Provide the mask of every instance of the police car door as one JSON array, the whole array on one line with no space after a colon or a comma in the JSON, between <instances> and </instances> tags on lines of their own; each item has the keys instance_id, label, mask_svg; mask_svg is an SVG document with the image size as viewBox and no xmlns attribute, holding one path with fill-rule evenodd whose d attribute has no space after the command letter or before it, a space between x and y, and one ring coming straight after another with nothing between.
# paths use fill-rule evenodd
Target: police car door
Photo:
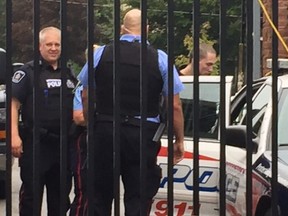
<instances>
[{"instance_id":1,"label":"police car door","mask_svg":"<svg viewBox=\"0 0 288 216\"><path fill-rule=\"evenodd\" d=\"M220 76L199 76L199 107L200 117L199 115L200 129L199 155L200 161L199 173L200 201L200 211L201 215L219 215L218 207L219 151L219 144L218 135L219 137L218 125L219 119L218 119L220 99ZM187 215L191 215L193 208L192 193L193 195L193 110L194 103L193 96L193 76L183 76L181 79L185 87L184 91L180 95L184 116L185 152L184 159L179 163L173 167L174 173L174 216ZM168 179L167 170L168 166L167 159L167 136L164 135L161 141L162 147L158 157L158 162L162 169L162 177L160 187L152 206L151 215L167 215L167 193ZM232 82L232 77L228 76L226 80L226 125L229 123L229 117Z\"/></svg>"}]
</instances>

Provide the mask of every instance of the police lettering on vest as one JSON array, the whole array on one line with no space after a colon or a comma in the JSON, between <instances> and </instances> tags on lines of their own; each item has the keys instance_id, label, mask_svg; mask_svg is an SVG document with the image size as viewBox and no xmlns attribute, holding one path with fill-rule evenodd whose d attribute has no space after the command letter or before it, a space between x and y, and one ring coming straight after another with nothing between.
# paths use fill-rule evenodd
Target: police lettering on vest
<instances>
[{"instance_id":1,"label":"police lettering on vest","mask_svg":"<svg viewBox=\"0 0 288 216\"><path fill-rule=\"evenodd\" d=\"M39 87L40 94L38 99L39 103L39 117L40 127L48 130L52 129L60 132L60 124L61 108L60 91L62 82L61 81L61 69L59 68L55 70L49 65L44 62L40 62ZM29 78L28 92L27 99L25 104L22 108L22 117L24 124L30 127L33 125L33 112L32 114L33 106L33 75L34 71L33 66L34 66L33 62L29 62L25 67L21 68ZM67 80L66 84L67 88L67 95L63 99L67 105L68 109L67 116L67 124L70 125L72 120L73 91L76 85L76 79L69 70L64 72L67 76Z\"/></svg>"}]
</instances>

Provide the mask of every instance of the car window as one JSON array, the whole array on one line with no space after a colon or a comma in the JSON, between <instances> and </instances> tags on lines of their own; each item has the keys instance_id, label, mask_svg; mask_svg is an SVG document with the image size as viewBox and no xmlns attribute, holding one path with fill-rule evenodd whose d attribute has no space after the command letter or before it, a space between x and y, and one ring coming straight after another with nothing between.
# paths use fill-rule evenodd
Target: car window
<instances>
[{"instance_id":1,"label":"car window","mask_svg":"<svg viewBox=\"0 0 288 216\"><path fill-rule=\"evenodd\" d=\"M262 88L261 88L256 96L253 100L252 105L252 126L254 134L258 134L260 127L262 123L265 112L269 101L271 97L268 96L271 95L271 87L270 85L266 85ZM240 120L240 121L242 125L246 125L246 118L247 108L247 104L245 104L245 105L239 114L237 118L242 120Z\"/></svg>"},{"instance_id":2,"label":"car window","mask_svg":"<svg viewBox=\"0 0 288 216\"><path fill-rule=\"evenodd\" d=\"M199 86L199 137L204 138L217 138L218 136L217 122L218 116L218 110L220 99L220 83L200 83ZM193 119L194 121L193 112L194 105L193 94L193 83L183 83L185 87L184 91L180 92L180 98L181 98L184 117L184 135L188 137L193 137Z\"/></svg>"},{"instance_id":3,"label":"car window","mask_svg":"<svg viewBox=\"0 0 288 216\"><path fill-rule=\"evenodd\" d=\"M288 107L288 89L284 89L280 97L279 103L278 114L278 145L281 146L287 146L288 144L288 136L287 129L288 111L287 113Z\"/></svg>"},{"instance_id":4,"label":"car window","mask_svg":"<svg viewBox=\"0 0 288 216\"><path fill-rule=\"evenodd\" d=\"M241 115L242 115L244 107L246 103L246 100L247 86L245 86L237 92L232 100L231 105L231 124L236 125L240 123L241 118L238 117ZM263 84L266 79L264 79L264 77L260 79L255 81L254 82L252 88L252 94L254 97L254 95L259 89Z\"/></svg>"}]
</instances>

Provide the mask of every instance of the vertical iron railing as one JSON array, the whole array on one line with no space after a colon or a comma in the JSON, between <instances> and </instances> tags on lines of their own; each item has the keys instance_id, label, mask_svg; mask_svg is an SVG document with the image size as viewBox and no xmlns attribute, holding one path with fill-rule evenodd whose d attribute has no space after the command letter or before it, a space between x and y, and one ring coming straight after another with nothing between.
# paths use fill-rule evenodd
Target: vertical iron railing
<instances>
[{"instance_id":1,"label":"vertical iron railing","mask_svg":"<svg viewBox=\"0 0 288 216\"><path fill-rule=\"evenodd\" d=\"M273 32L272 37L272 102L273 100L272 107L272 136L271 140L272 146L272 175L271 188L272 186L271 198L272 216L278 216L278 89L278 52L278 38L274 30ZM274 25L278 30L278 1L272 1L272 17ZM283 215L288 214L283 212L282 212Z\"/></svg>"},{"instance_id":2,"label":"vertical iron railing","mask_svg":"<svg viewBox=\"0 0 288 216\"><path fill-rule=\"evenodd\" d=\"M95 96L94 79L95 81L93 70L94 72L93 59L93 54L94 32L94 0L87 0L87 26L88 58L88 107L87 130L87 158L88 162L87 171L87 183L88 211L88 216L94 215L94 193L95 195L94 188L94 181L95 175L94 166L94 134L94 106ZM89 184L89 190L88 188Z\"/></svg>"},{"instance_id":3,"label":"vertical iron railing","mask_svg":"<svg viewBox=\"0 0 288 216\"><path fill-rule=\"evenodd\" d=\"M238 54L238 72L243 72L243 77L244 83L242 84L246 84L246 69L243 63L246 61L245 52L246 51L245 47L247 40L247 15L246 4L247 0L242 0L241 5L241 25L240 38ZM235 77L237 82L236 85L236 87L239 81L239 78L237 73Z\"/></svg>"},{"instance_id":4,"label":"vertical iron railing","mask_svg":"<svg viewBox=\"0 0 288 216\"><path fill-rule=\"evenodd\" d=\"M226 12L227 0L221 0L220 3L220 15L219 13L220 19L219 23L220 25L220 44L219 48L220 52L220 75L221 79L220 84L220 111L219 115L220 121L220 144L221 142L220 149L220 177L219 184L220 205L219 214L222 216L226 216L226 145L225 141L226 119L226 111L227 113L225 101L226 95L226 73L225 62L227 59L227 47L225 42L226 38L227 21Z\"/></svg>"},{"instance_id":5,"label":"vertical iron railing","mask_svg":"<svg viewBox=\"0 0 288 216\"><path fill-rule=\"evenodd\" d=\"M41 151L39 143L40 142L39 125L39 102L40 104L39 98L40 94L39 81L40 73L38 73L40 70L39 60L40 60L39 42L40 22L40 1L34 0L33 3L33 30L34 28L33 36L34 46L33 44L34 54L34 71L33 79L34 77L33 84L33 118L34 122L33 127L33 187L33 216L37 216L40 211L40 201L41 203L40 194L40 171L41 167L39 161L40 163L40 153Z\"/></svg>"},{"instance_id":6,"label":"vertical iron railing","mask_svg":"<svg viewBox=\"0 0 288 216\"><path fill-rule=\"evenodd\" d=\"M246 75L247 93L246 97L247 105L247 118L246 122L247 126L247 137L246 141L247 145L246 148L247 152L246 157L246 216L252 216L252 150L253 152L252 145L252 117L253 119L252 112L252 99L253 93L252 95L253 75L253 1L246 1L246 10L247 14L246 23L247 50L246 55Z\"/></svg>"},{"instance_id":7,"label":"vertical iron railing","mask_svg":"<svg viewBox=\"0 0 288 216\"><path fill-rule=\"evenodd\" d=\"M199 215L200 206L199 201L199 109L195 108L199 106L199 86L200 88L199 81L199 53L200 21L200 0L195 0L193 4L193 61L193 74L194 78L193 85L193 115L194 119L193 124L193 215Z\"/></svg>"},{"instance_id":8,"label":"vertical iron railing","mask_svg":"<svg viewBox=\"0 0 288 216\"><path fill-rule=\"evenodd\" d=\"M144 216L148 214L145 212L145 208L146 204L145 198L147 193L145 185L147 180L147 165L146 167L147 161L147 143L146 139L147 135L147 100L148 85L147 78L147 39L147 0L141 0L140 8L141 10L141 36L140 71L140 113L141 117L140 124L140 177L139 175L140 181L140 216Z\"/></svg>"},{"instance_id":9,"label":"vertical iron railing","mask_svg":"<svg viewBox=\"0 0 288 216\"><path fill-rule=\"evenodd\" d=\"M67 100L67 95L68 91L66 83L67 83L67 71L68 73L67 66L67 0L61 0L60 4L60 8L61 14L60 12L61 36L61 66L60 64L61 72L61 77L60 100L61 104L60 113L61 113L60 120L60 175L60 207L59 212L60 210L60 215L65 215L67 210L67 202L68 188L70 183L68 177L68 151L68 141L67 136L68 138L67 115L68 111Z\"/></svg>"},{"instance_id":10,"label":"vertical iron railing","mask_svg":"<svg viewBox=\"0 0 288 216\"><path fill-rule=\"evenodd\" d=\"M246 74L247 94L246 98L247 104L247 125L246 192L246 215L251 216L254 210L252 195L253 188L252 179L252 147L251 142L253 137L252 130L252 105L253 63L253 5L256 1L244 1L243 6L246 10L245 18L246 47ZM114 178L114 215L120 215L120 188L119 184L120 176L120 145L118 145L120 138L120 78L116 70L119 66L120 44L120 0L114 0L114 35L113 80L113 101L114 107L113 114ZM39 144L39 112L38 108L39 88L39 62L40 58L39 47L40 15L40 0L33 0L34 60L33 103L33 116L34 120L33 135L33 183L34 187L33 194L33 215L37 216L40 212L39 173L41 168L39 154L41 150ZM193 5L193 42L194 46L193 61L194 80L193 91L194 106L193 113L194 118L193 125L193 144L193 215L200 215L199 182L199 108L199 64L200 0L194 0ZM225 132L226 118L225 99L226 93L225 84L226 78L225 62L227 56L225 44L227 24L226 12L228 1L220 0L220 74L221 78L220 87L220 180L219 195L220 199L219 212L221 216L226 214L226 165ZM168 175L168 196L167 215L172 216L174 211L173 176L173 87L174 37L174 1L169 0L167 13L168 21L168 31L167 35L168 47ZM146 171L145 147L147 108L147 98L145 97L147 89L147 81L144 73L147 69L147 31L146 27L147 21L147 1L141 0L142 15L141 38L141 111L140 156L141 160L140 167L141 215L145 215L144 208ZM272 120L272 204L272 215L278 215L278 189L277 184L278 164L278 127L277 123L278 109L277 77L278 65L278 40L275 33L273 33L272 42L272 76L273 80L272 91L273 105ZM95 100L93 55L94 31L94 1L87 1L88 65L89 74L88 89L88 119L93 119L94 115L94 98ZM67 105L65 101L66 89L62 84L61 99L61 165L60 169L61 201L60 214L64 215L66 211L67 173L67 129L64 117L67 111ZM11 82L8 78L5 83L7 96L6 103L6 127L7 131L6 164L6 216L12 216L11 174ZM94 121L88 120L87 155L88 159L88 174L87 183L89 188L88 192L88 215L94 215L94 208L93 204L94 190ZM6 77L11 77L12 67L12 1L6 1ZM65 69L67 65L67 39L66 29L67 25L67 0L61 0L60 4L62 53L61 58L61 68ZM273 23L278 27L278 1L272 1ZM64 85L65 79L62 75L62 82Z\"/></svg>"},{"instance_id":11,"label":"vertical iron railing","mask_svg":"<svg viewBox=\"0 0 288 216\"><path fill-rule=\"evenodd\" d=\"M168 206L168 215L171 216L173 215L174 208L173 199L174 201L173 192L173 115L174 117L173 107L174 100L173 94L174 96L173 90L174 82L173 84L174 77L173 75L174 49L174 2L175 1L172 0L168 1L168 30L167 34L168 48L168 63L167 61L168 67L168 103L167 101L168 107L168 188L167 186L168 192L168 202L167 200Z\"/></svg>"},{"instance_id":12,"label":"vertical iron railing","mask_svg":"<svg viewBox=\"0 0 288 216\"><path fill-rule=\"evenodd\" d=\"M114 84L113 93L113 103L114 107L113 112L113 151L114 159L113 163L114 173L114 187L113 185L114 193L114 216L121 216L120 203L120 166L121 168L120 147L119 143L120 139L120 83L120 74L116 72L118 67L119 69L120 62L119 58L120 54L120 0L115 0L114 3L114 48L113 53L114 51L113 62L113 86Z\"/></svg>"},{"instance_id":13,"label":"vertical iron railing","mask_svg":"<svg viewBox=\"0 0 288 216\"><path fill-rule=\"evenodd\" d=\"M12 165L11 146L11 88L12 84L10 79L8 78L12 77L11 72L12 74L12 4L13 6L12 1L6 1L6 66L5 74L6 80L5 78L6 84L6 125L5 130L6 128L6 175L5 179L6 185L6 193L5 191L6 199L6 216L10 216L12 213L12 177L11 179L12 174L11 169Z\"/></svg>"}]
</instances>

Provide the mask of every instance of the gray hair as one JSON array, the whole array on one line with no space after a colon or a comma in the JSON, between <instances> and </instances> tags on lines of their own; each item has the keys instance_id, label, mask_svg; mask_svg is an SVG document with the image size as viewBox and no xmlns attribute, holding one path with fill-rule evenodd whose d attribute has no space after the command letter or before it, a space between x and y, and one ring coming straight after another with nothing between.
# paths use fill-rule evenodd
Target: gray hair
<instances>
[{"instance_id":1,"label":"gray hair","mask_svg":"<svg viewBox=\"0 0 288 216\"><path fill-rule=\"evenodd\" d=\"M46 33L50 31L58 32L60 35L61 37L61 30L58 28L51 26L49 27L43 28L39 33L39 42L41 43L44 39Z\"/></svg>"}]
</instances>

